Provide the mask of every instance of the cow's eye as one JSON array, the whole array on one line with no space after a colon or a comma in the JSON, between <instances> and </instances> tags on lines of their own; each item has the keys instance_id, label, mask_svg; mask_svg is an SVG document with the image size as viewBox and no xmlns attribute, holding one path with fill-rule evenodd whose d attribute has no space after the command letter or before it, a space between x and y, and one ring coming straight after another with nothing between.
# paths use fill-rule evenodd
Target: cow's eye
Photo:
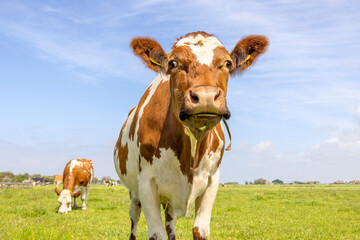
<instances>
[{"instance_id":1,"label":"cow's eye","mask_svg":"<svg viewBox=\"0 0 360 240\"><path fill-rule=\"evenodd\" d=\"M178 64L177 63L175 60L170 60L168 64L169 66L169 68L173 68L177 67Z\"/></svg>"},{"instance_id":2,"label":"cow's eye","mask_svg":"<svg viewBox=\"0 0 360 240\"><path fill-rule=\"evenodd\" d=\"M228 60L226 60L225 63L225 65L227 68L231 68L232 64L232 62Z\"/></svg>"}]
</instances>

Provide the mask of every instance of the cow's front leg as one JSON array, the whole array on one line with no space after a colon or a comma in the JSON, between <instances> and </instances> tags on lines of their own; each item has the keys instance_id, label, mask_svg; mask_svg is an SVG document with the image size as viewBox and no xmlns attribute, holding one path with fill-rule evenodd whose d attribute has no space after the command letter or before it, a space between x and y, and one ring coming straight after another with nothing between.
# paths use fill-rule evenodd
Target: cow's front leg
<instances>
[{"instance_id":1,"label":"cow's front leg","mask_svg":"<svg viewBox=\"0 0 360 240\"><path fill-rule=\"evenodd\" d=\"M176 228L177 215L176 213L169 203L168 202L165 212L165 218L166 222L165 223L166 231L168 236L168 240L176 240L176 236L175 232Z\"/></svg>"},{"instance_id":2,"label":"cow's front leg","mask_svg":"<svg viewBox=\"0 0 360 240\"><path fill-rule=\"evenodd\" d=\"M82 206L82 210L86 210L86 205L88 193L89 187L84 188L86 189L81 193Z\"/></svg>"},{"instance_id":3,"label":"cow's front leg","mask_svg":"<svg viewBox=\"0 0 360 240\"><path fill-rule=\"evenodd\" d=\"M76 199L76 197L73 197L74 201L73 202L73 207L72 208L75 209L77 208ZM71 211L71 205L70 204L68 212L69 211Z\"/></svg>"},{"instance_id":4,"label":"cow's front leg","mask_svg":"<svg viewBox=\"0 0 360 240\"><path fill-rule=\"evenodd\" d=\"M141 173L139 176L139 192L142 210L146 219L148 230L148 236L149 240L166 240L166 233L162 223L160 204L159 197L157 191L158 191L157 186L154 179L149 177L145 174Z\"/></svg>"},{"instance_id":5,"label":"cow's front leg","mask_svg":"<svg viewBox=\"0 0 360 240\"><path fill-rule=\"evenodd\" d=\"M193 228L193 240L206 240L210 239L210 225L211 213L212 209L216 196L218 188L219 180L220 166L216 172L213 176L209 178L209 182L207 187L204 193L196 199L195 204L195 214L196 214L194 223Z\"/></svg>"}]
</instances>

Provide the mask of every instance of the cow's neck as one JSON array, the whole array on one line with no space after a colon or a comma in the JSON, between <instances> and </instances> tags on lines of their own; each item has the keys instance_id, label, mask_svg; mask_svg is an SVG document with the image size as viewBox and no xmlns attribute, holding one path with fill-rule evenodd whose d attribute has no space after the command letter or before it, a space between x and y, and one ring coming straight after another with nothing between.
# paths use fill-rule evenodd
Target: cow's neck
<instances>
[{"instance_id":1,"label":"cow's neck","mask_svg":"<svg viewBox=\"0 0 360 240\"><path fill-rule=\"evenodd\" d=\"M63 185L63 189L68 189L72 191L74 190L74 178L70 176L67 180L66 178Z\"/></svg>"},{"instance_id":2,"label":"cow's neck","mask_svg":"<svg viewBox=\"0 0 360 240\"><path fill-rule=\"evenodd\" d=\"M165 129L172 129L171 140L179 145L179 150L178 155L183 173L191 174L192 170L196 168L199 164L203 155L205 154L204 150L206 146L208 141L209 131L205 131L194 133L187 127L182 124L178 120L175 116L172 106L172 102L170 102L165 125L168 125L171 128L165 127Z\"/></svg>"}]
</instances>

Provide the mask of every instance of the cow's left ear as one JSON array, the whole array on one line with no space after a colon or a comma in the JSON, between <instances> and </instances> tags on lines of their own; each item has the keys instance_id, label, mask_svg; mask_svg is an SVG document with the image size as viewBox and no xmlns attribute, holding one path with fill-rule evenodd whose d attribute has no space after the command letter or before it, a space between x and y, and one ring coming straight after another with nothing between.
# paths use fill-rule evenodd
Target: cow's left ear
<instances>
[{"instance_id":1,"label":"cow's left ear","mask_svg":"<svg viewBox=\"0 0 360 240\"><path fill-rule=\"evenodd\" d=\"M264 36L256 35L252 35L254 36L250 36L246 37L239 41L231 53L231 57L234 64L236 64L234 68L231 70L230 74L234 74L242 71L249 67L251 65L252 65L255 60L258 56L266 51L269 44L269 43L266 37Z\"/></svg>"},{"instance_id":2,"label":"cow's left ear","mask_svg":"<svg viewBox=\"0 0 360 240\"><path fill-rule=\"evenodd\" d=\"M167 55L158 42L150 38L149 38L140 37L132 39L132 40L130 44L135 54L139 56L149 68L156 72L166 72L167 66Z\"/></svg>"}]
</instances>

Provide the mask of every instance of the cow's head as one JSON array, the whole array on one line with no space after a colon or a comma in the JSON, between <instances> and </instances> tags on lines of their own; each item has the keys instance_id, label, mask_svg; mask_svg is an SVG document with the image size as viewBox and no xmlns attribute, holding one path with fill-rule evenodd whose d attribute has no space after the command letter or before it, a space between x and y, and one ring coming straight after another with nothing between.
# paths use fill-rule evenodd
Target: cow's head
<instances>
[{"instance_id":1,"label":"cow's head","mask_svg":"<svg viewBox=\"0 0 360 240\"><path fill-rule=\"evenodd\" d=\"M71 198L73 194L67 189L62 190L61 192L56 188L55 187L55 191L59 196L58 201L60 204L59 208L58 213L66 213L70 211L71 211Z\"/></svg>"},{"instance_id":2,"label":"cow's head","mask_svg":"<svg viewBox=\"0 0 360 240\"><path fill-rule=\"evenodd\" d=\"M265 52L268 45L268 40L263 36L248 36L239 41L231 53L229 53L217 38L204 32L191 33L180 39L174 44L170 53L167 55L158 42L149 38L135 38L131 41L131 45L136 55L140 56L147 66L154 71L168 75L170 79L170 83L171 103L175 116L179 122L188 127L195 136L214 127L222 118L226 119L230 119L230 112L227 107L226 100L227 87L229 75L233 75L242 71L249 67L259 55Z\"/></svg>"}]
</instances>

